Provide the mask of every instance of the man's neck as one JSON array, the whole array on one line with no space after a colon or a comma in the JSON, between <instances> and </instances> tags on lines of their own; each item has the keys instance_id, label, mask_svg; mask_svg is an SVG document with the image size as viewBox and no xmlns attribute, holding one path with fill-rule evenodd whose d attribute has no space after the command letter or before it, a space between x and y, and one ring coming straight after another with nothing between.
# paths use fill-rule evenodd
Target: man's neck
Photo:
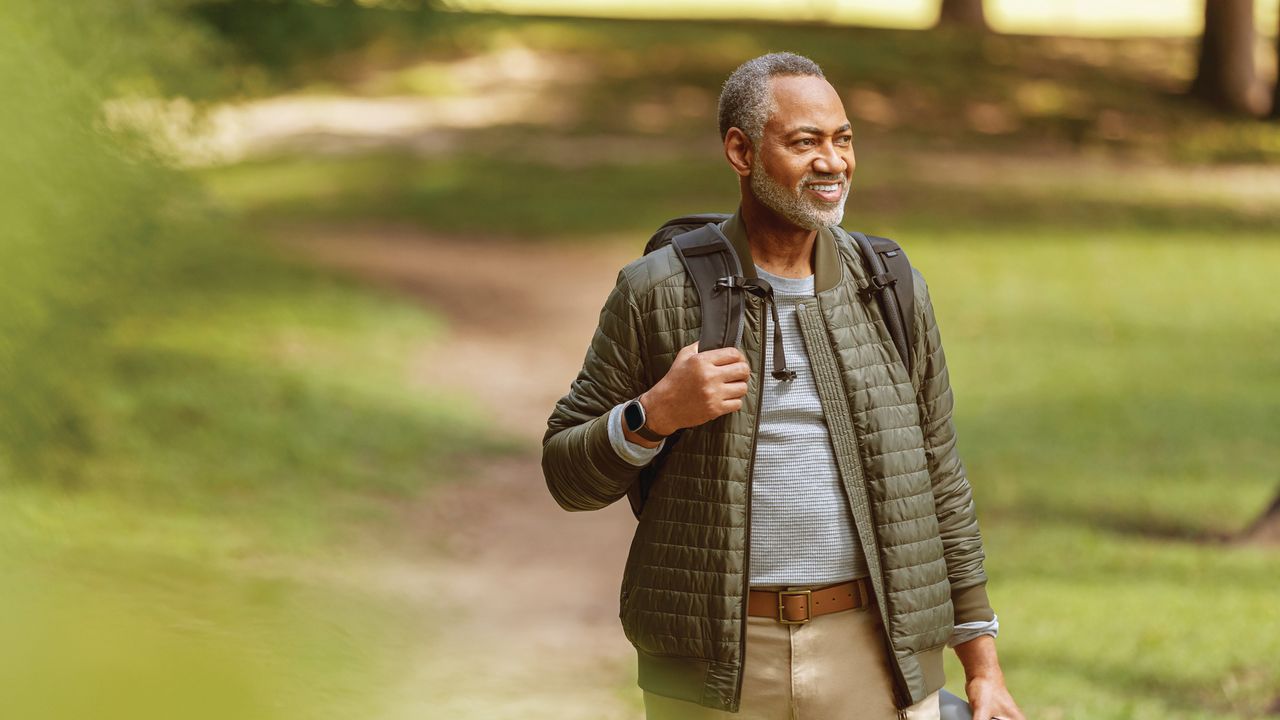
<instances>
[{"instance_id":1,"label":"man's neck","mask_svg":"<svg viewBox=\"0 0 1280 720\"><path fill-rule=\"evenodd\" d=\"M803 278L813 274L813 252L817 231L799 228L783 219L748 196L742 199L742 218L754 263L773 275L789 278Z\"/></svg>"}]
</instances>

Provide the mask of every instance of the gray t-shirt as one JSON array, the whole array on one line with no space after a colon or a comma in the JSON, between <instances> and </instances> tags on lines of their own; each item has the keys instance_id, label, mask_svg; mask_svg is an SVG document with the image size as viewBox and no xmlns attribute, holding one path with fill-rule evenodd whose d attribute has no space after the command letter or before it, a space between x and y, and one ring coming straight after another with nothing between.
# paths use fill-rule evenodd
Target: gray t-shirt
<instances>
[{"instance_id":1,"label":"gray t-shirt","mask_svg":"<svg viewBox=\"0 0 1280 720\"><path fill-rule=\"evenodd\" d=\"M757 274L773 287L788 369L796 371L796 378L783 382L763 373L761 407L752 482L750 584L754 585L808 585L835 583L869 574L856 532L846 492L842 487L826 422L795 309L803 299L814 298L814 276L794 280L774 275L756 266ZM774 332L766 332L765 358L773 357Z\"/></svg>"}]
</instances>

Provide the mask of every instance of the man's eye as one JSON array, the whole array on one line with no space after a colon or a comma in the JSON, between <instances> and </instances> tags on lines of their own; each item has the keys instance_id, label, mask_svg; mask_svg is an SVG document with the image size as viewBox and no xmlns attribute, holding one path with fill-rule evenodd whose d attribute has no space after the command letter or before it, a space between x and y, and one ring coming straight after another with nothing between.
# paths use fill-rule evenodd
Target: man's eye
<instances>
[{"instance_id":1,"label":"man's eye","mask_svg":"<svg viewBox=\"0 0 1280 720\"><path fill-rule=\"evenodd\" d=\"M804 138L797 141L797 144L803 146L808 147L814 145L815 141L811 138Z\"/></svg>"},{"instance_id":2,"label":"man's eye","mask_svg":"<svg viewBox=\"0 0 1280 720\"><path fill-rule=\"evenodd\" d=\"M844 145L849 145L852 141L852 135L845 135L837 138L837 143Z\"/></svg>"}]
</instances>

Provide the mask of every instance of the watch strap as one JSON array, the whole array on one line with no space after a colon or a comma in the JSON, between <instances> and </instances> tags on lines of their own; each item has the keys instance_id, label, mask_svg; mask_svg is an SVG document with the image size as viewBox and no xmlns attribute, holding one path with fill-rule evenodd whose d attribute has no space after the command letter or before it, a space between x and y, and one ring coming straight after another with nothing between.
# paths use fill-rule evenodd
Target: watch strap
<instances>
[{"instance_id":1,"label":"watch strap","mask_svg":"<svg viewBox=\"0 0 1280 720\"><path fill-rule=\"evenodd\" d=\"M635 431L637 435L652 442L658 442L663 440L668 436L657 433L650 429L647 423Z\"/></svg>"}]
</instances>

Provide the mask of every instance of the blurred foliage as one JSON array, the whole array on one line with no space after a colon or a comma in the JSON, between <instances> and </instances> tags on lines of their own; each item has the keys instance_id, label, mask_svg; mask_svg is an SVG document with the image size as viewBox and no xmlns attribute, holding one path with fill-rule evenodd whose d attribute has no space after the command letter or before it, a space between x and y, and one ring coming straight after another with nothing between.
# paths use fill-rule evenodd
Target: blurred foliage
<instances>
[{"instance_id":1,"label":"blurred foliage","mask_svg":"<svg viewBox=\"0 0 1280 720\"><path fill-rule=\"evenodd\" d=\"M320 74L341 77L352 72L352 53L421 51L421 42L437 28L439 19L435 4L427 0L387 0L380 2L365 0L186 0L185 15L197 25L209 29L222 40L238 70L238 81L241 90L261 92L300 82Z\"/></svg>"},{"instance_id":2,"label":"blurred foliage","mask_svg":"<svg viewBox=\"0 0 1280 720\"><path fill-rule=\"evenodd\" d=\"M16 544L0 532L0 559L6 568L7 582L0 586L0 630L7 641L0 648L0 685L5 688L5 716L30 720L170 720L336 720L375 715L389 693L388 678L395 678L403 632L418 625L418 609L384 600L353 583L334 582L315 573L309 578L269 576L194 563L106 553L91 547L80 547L72 557L46 542Z\"/></svg>"},{"instance_id":3,"label":"blurred foliage","mask_svg":"<svg viewBox=\"0 0 1280 720\"><path fill-rule=\"evenodd\" d=\"M536 83L546 106L564 109L565 120L542 134L536 124L511 127L530 145L550 137L623 135L685 139L713 137L715 97L724 78L742 59L778 49L799 51L819 61L844 98L863 148L868 141L913 148L980 152L1097 153L1144 161L1209 162L1269 162L1280 159L1280 123L1223 116L1184 94L1195 68L1195 38L1090 38L977 34L943 29L927 31L739 21L631 21L566 18L527 18L439 13L435 32L421 37L417 54L385 63L348 57L345 70L320 63L298 68L299 83L344 85L349 93L403 95L413 91L428 97L489 92ZM482 84L473 74L450 83L451 75L467 63L500 55L507 50L533 54L522 73L492 72ZM434 82L414 82L426 75Z\"/></svg>"},{"instance_id":4,"label":"blurred foliage","mask_svg":"<svg viewBox=\"0 0 1280 720\"><path fill-rule=\"evenodd\" d=\"M200 43L190 56L182 56L163 40L181 29L164 12L143 12L144 3L102 3L85 12L62 5L7 2L0 6L0 85L6 89L5 112L0 113L0 215L4 223L0 245L0 389L0 460L29 474L73 472L78 462L69 457L93 449L92 406L110 355L109 342L113 328L190 249L208 241L210 215L194 182L157 162L144 138L106 129L100 104L109 94L194 76Z\"/></svg>"},{"instance_id":5,"label":"blurred foliage","mask_svg":"<svg viewBox=\"0 0 1280 720\"><path fill-rule=\"evenodd\" d=\"M65 4L0 1L0 86L7 90L0 124L0 470L0 562L9 572L0 592L0 686L5 688L3 715L42 720L200 718L350 718L374 712L404 647L399 638L415 622L414 612L350 579L360 562L338 571L343 548L403 499L450 471L449 456L478 447L498 448L454 397L405 391L412 361L439 335L439 322L412 304L284 259L209 198L198 180L168 162L147 122L132 122L128 110L161 107L178 93L201 101L230 92L223 40L185 15L186 0L121 0ZM327 549L324 569L305 565L318 546Z\"/></svg>"},{"instance_id":6,"label":"blurred foliage","mask_svg":"<svg viewBox=\"0 0 1280 720\"><path fill-rule=\"evenodd\" d=\"M436 325L414 308L283 262L252 242L256 237L208 199L199 180L165 162L146 125L114 121L107 109L120 100L141 105L181 88L225 88L207 64L220 45L183 16L187 2L115 0L84 8L5 2L0 8L0 84L9 89L0 134L12 141L0 144L0 239L0 397L0 480L50 481L80 488L87 480L177 498L220 506L218 489L280 490L279 500L297 495L297 484L272 482L288 475L319 485L412 490L421 482L420 462L465 445L469 426L450 402L406 401L400 390L406 346L433 337ZM286 345L327 369L280 361Z\"/></svg>"}]
</instances>

